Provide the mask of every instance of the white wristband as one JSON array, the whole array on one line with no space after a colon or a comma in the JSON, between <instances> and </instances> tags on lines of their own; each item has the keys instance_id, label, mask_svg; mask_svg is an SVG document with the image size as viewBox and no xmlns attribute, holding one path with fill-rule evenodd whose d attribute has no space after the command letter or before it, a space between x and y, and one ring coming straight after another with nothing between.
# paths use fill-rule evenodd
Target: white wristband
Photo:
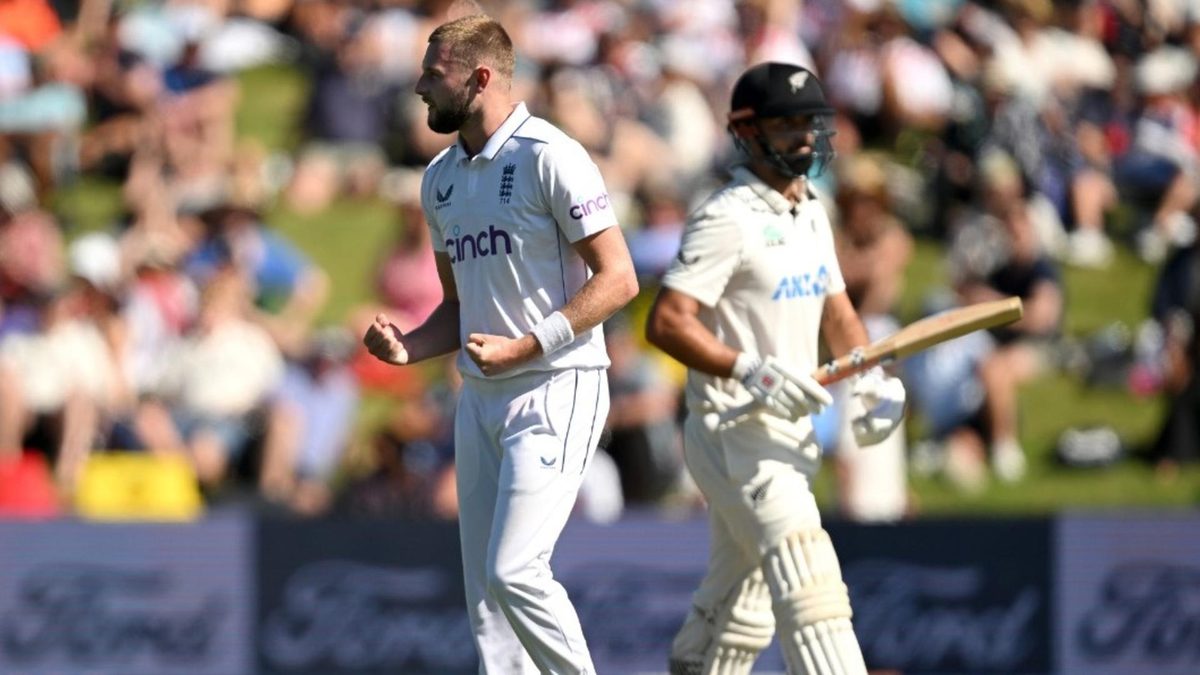
<instances>
[{"instance_id":1,"label":"white wristband","mask_svg":"<svg viewBox=\"0 0 1200 675\"><path fill-rule=\"evenodd\" d=\"M555 311L533 328L531 332L540 345L544 355L549 355L570 344L574 341L575 337L572 327L566 317L560 311Z\"/></svg>"},{"instance_id":2,"label":"white wristband","mask_svg":"<svg viewBox=\"0 0 1200 675\"><path fill-rule=\"evenodd\" d=\"M757 356L744 352L739 352L732 367L731 376L740 382L744 382L746 378L760 367L762 363L762 359Z\"/></svg>"}]
</instances>

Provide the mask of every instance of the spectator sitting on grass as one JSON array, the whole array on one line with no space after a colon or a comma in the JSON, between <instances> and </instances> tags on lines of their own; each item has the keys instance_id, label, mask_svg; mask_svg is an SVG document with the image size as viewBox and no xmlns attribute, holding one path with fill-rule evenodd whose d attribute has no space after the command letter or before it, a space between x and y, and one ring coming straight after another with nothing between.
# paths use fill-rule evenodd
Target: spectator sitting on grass
<instances>
[{"instance_id":1,"label":"spectator sitting on grass","mask_svg":"<svg viewBox=\"0 0 1200 675\"><path fill-rule=\"evenodd\" d=\"M83 310L85 286L81 283L47 289L37 296L38 330L32 333L13 333L0 340L0 456L29 447L43 452L53 465L58 484L64 495L70 494L87 457L103 436L106 410L116 397L118 378L110 350L97 326Z\"/></svg>"},{"instance_id":2,"label":"spectator sitting on grass","mask_svg":"<svg viewBox=\"0 0 1200 675\"><path fill-rule=\"evenodd\" d=\"M279 394L269 409L259 484L266 497L286 504L297 513L312 515L323 512L329 507L331 499L331 482L342 463L349 445L359 401L358 384L347 362L357 342L345 328L329 327L319 331L312 337L305 358L288 364Z\"/></svg>"},{"instance_id":3,"label":"spectator sitting on grass","mask_svg":"<svg viewBox=\"0 0 1200 675\"><path fill-rule=\"evenodd\" d=\"M1197 366L1200 362L1200 342L1197 338L1197 324L1200 319L1200 243L1194 242L1188 247L1178 250L1166 262L1155 284L1151 309L1151 318L1161 330L1162 348L1158 357L1163 391L1168 402L1167 413L1148 454L1160 476L1169 479L1177 475L1180 465L1200 462L1200 379L1197 375Z\"/></svg>"},{"instance_id":4,"label":"spectator sitting on grass","mask_svg":"<svg viewBox=\"0 0 1200 675\"><path fill-rule=\"evenodd\" d=\"M1018 440L1017 388L1045 371L1051 362L1050 348L1059 333L1064 307L1061 274L1039 243L1023 182L1014 164L999 154L981 164L985 210L968 219L956 233L949 252L950 275L962 304L971 304L1012 296L1020 297L1024 304L1024 317L1017 322L992 332L998 346L980 362L978 372L983 388L988 447L993 470L1001 480L1012 482L1023 477L1026 467L1025 453Z\"/></svg>"},{"instance_id":5,"label":"spectator sitting on grass","mask_svg":"<svg viewBox=\"0 0 1200 675\"><path fill-rule=\"evenodd\" d=\"M228 467L258 434L264 406L275 394L282 378L284 362L277 346L264 330L248 319L250 296L248 286L237 269L227 266L218 270L203 290L200 313L196 324L168 355L159 390L160 402L143 404L138 420L138 430L143 444L155 450L184 450L192 459L201 482L210 489L219 488L225 480Z\"/></svg>"}]
</instances>

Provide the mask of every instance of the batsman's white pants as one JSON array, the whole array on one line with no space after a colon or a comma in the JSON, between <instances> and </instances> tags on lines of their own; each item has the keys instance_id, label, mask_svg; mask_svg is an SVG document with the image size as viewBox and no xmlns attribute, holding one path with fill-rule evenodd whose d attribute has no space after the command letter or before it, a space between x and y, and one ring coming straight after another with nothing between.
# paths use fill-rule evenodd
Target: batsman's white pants
<instances>
[{"instance_id":1,"label":"batsman's white pants","mask_svg":"<svg viewBox=\"0 0 1200 675\"><path fill-rule=\"evenodd\" d=\"M527 673L594 674L594 669L576 613L563 587L553 579L549 563L554 546L572 510L587 465L595 449L610 407L606 371L594 369L529 373L506 379L464 378L455 421L456 466L460 530L467 605L480 658L481 675L519 675Z\"/></svg>"},{"instance_id":2,"label":"batsman's white pants","mask_svg":"<svg viewBox=\"0 0 1200 675\"><path fill-rule=\"evenodd\" d=\"M693 597L694 608L672 647L672 662L697 661L697 649L703 649L701 674L708 675L749 673L753 658L766 642L741 638L778 624L789 671L795 675L865 674L861 652L849 624L849 600L833 550L821 527L820 514L811 491L810 478L819 467L819 449L811 433L799 438L795 428L754 417L719 432L706 427L700 415L692 413L685 423L685 457L690 472L709 503L711 550L707 574ZM762 603L751 596L762 595L762 578L769 582L774 622L768 622L759 611L738 613L742 618L729 624L732 608L758 608ZM706 641L695 638L697 622L707 623L712 632ZM837 640L805 641L813 634L836 633ZM805 560L815 560L818 576L804 577L805 571L814 568ZM741 654L723 645L742 644ZM816 660L804 657L817 650ZM820 609L808 611L815 602Z\"/></svg>"}]
</instances>

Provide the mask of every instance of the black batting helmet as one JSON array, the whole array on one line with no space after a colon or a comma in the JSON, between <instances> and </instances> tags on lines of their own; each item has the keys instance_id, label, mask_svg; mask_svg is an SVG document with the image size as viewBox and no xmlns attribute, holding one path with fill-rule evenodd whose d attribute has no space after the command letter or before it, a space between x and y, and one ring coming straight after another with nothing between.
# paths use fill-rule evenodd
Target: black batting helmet
<instances>
[{"instance_id":1,"label":"black batting helmet","mask_svg":"<svg viewBox=\"0 0 1200 675\"><path fill-rule=\"evenodd\" d=\"M749 141L756 140L765 159L778 170L789 176L807 175L813 166L817 167L816 175L823 171L834 155L830 138L833 134L832 117L834 110L829 105L816 75L801 66L786 63L770 62L756 65L745 71L738 79L732 91L729 129L738 147L745 152L750 153ZM814 139L808 151L784 156L769 144L757 121L770 118L789 118L807 116Z\"/></svg>"}]
</instances>

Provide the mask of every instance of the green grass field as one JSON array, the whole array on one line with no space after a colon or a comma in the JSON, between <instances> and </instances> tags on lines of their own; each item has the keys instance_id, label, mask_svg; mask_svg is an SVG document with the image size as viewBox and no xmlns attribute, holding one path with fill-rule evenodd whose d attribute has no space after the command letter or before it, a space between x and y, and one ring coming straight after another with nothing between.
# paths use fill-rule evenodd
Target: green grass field
<instances>
[{"instance_id":1,"label":"green grass field","mask_svg":"<svg viewBox=\"0 0 1200 675\"><path fill-rule=\"evenodd\" d=\"M1130 458L1113 467L1091 471L1063 469L1053 461L1052 451L1059 434L1071 425L1110 424L1130 447L1142 446L1153 438L1163 414L1163 402L1136 398L1119 389L1087 389L1076 377L1054 374L1021 390L1021 440L1031 457L1029 477L1017 485L990 484L982 493L967 497L939 479L914 478L912 483L921 514L1031 514L1078 508L1138 507L1172 508L1193 507L1200 502L1200 468L1187 468L1172 480L1158 479L1147 465ZM397 225L393 212L383 202L337 202L324 213L304 218L277 207L268 212L269 222L289 236L333 277L332 297L322 316L323 323L342 320L351 306L370 298L370 274ZM1101 271L1066 269L1068 335L1080 337L1118 320L1133 328L1145 315L1155 271L1123 249L1111 268ZM279 120L293 120L302 102L305 83L292 69L273 66L241 74L242 96L237 122L239 135L270 149L293 149L298 139L296 128ZM120 204L114 185L86 179L57 196L55 204L68 222L83 230L103 226L115 215ZM942 247L933 241L919 241L900 306L902 319L915 319L923 295L940 284L943 278ZM386 402L368 401L360 426L361 436L386 412ZM818 497L828 504L831 472L825 470L817 487Z\"/></svg>"},{"instance_id":2,"label":"green grass field","mask_svg":"<svg viewBox=\"0 0 1200 675\"><path fill-rule=\"evenodd\" d=\"M1148 465L1131 457L1110 468L1094 470L1068 469L1054 461L1052 452L1061 432L1068 427L1104 424L1114 427L1128 447L1137 449L1153 441L1166 407L1160 399L1139 398L1118 387L1089 388L1074 375L1064 373L1049 376L1025 386L1020 394L1021 440L1031 458L1029 476L1018 485L991 484L982 494L966 498L941 480L914 478L912 483L924 513L1040 513L1076 508L1143 507L1193 507L1200 499L1200 470L1186 469L1173 480L1159 479ZM1121 250L1111 268L1102 271L1064 268L1067 299L1066 333L1078 339L1118 320L1133 328L1145 317L1156 271L1127 250ZM907 277L909 284L901 306L912 318L923 291L940 283L941 246L923 240Z\"/></svg>"}]
</instances>

